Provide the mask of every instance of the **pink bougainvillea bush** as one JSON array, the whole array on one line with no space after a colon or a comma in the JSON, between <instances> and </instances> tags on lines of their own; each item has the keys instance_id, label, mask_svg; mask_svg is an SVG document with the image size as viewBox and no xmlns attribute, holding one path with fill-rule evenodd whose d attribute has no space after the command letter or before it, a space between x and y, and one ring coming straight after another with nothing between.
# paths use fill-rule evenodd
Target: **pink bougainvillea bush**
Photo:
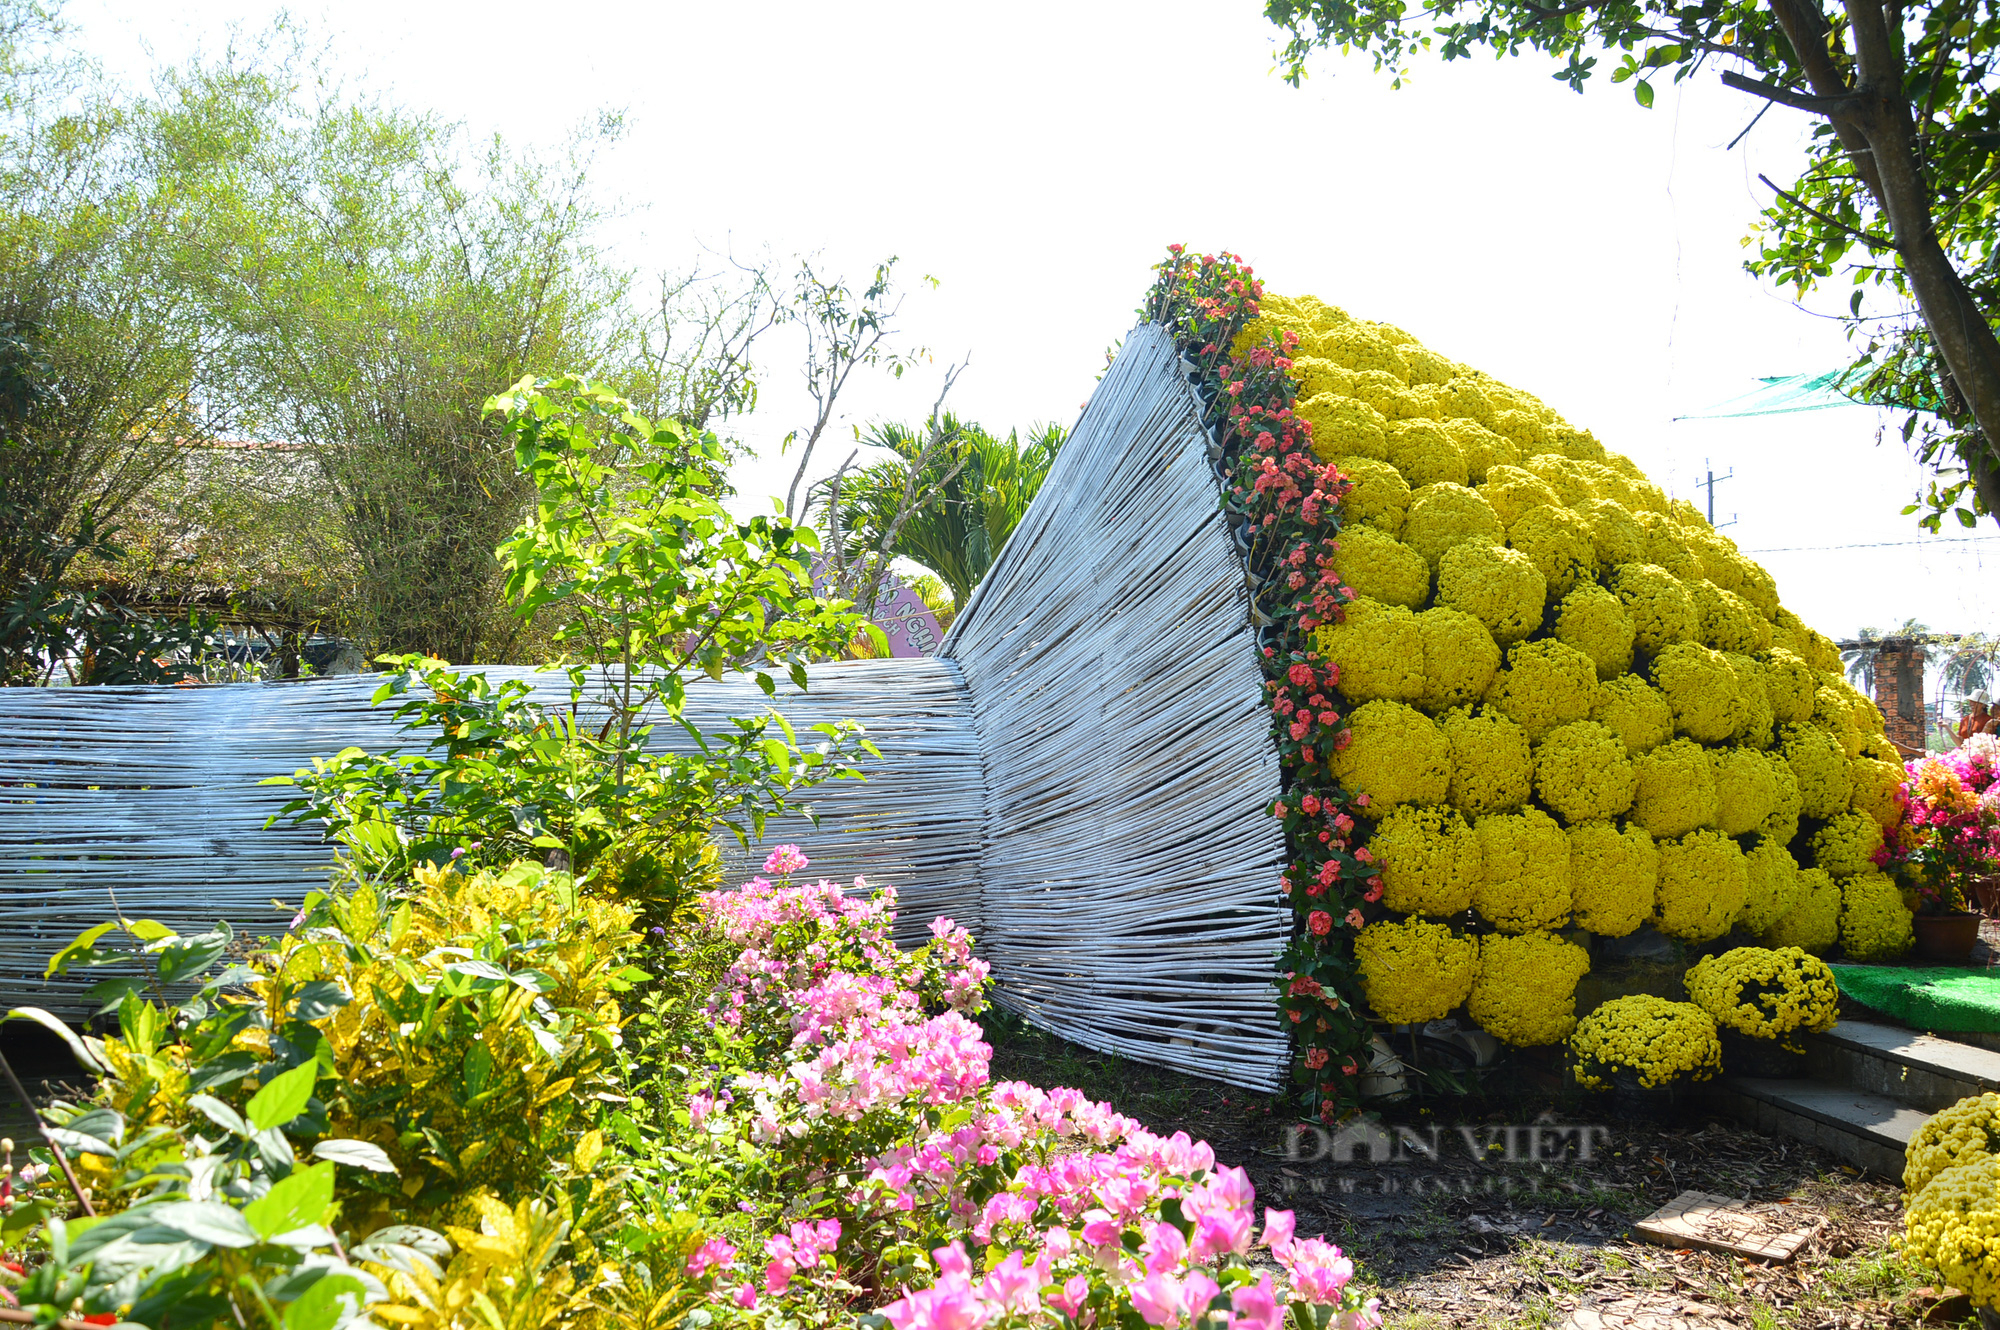
<instances>
[{"instance_id":1,"label":"pink bougainvillea bush","mask_svg":"<svg viewBox=\"0 0 2000 1330\"><path fill-rule=\"evenodd\" d=\"M706 1004L708 1039L660 1078L676 1138L647 1182L655 1205L695 1211L706 1237L685 1263L711 1319L765 1319L775 1309L805 1325L860 1312L864 1323L902 1330L975 1330L989 1326L1135 1326L1369 1327L1381 1324L1375 1305L1351 1289L1352 1263L1333 1245L1294 1234L1292 1214L1268 1209L1257 1223L1254 1189L1242 1169L1219 1167L1211 1148L1180 1133L1164 1138L1079 1092L990 1079L991 1050L974 1018L985 1006L987 972L964 928L939 918L926 945L906 954L893 946L894 892L851 893L830 882L795 883L807 860L783 846L753 882L700 900L704 929L736 950Z\"/></svg>"},{"instance_id":2,"label":"pink bougainvillea bush","mask_svg":"<svg viewBox=\"0 0 2000 1330\"><path fill-rule=\"evenodd\" d=\"M1893 866L1913 883L1926 909L1935 911L1965 908L1973 881L2000 870L2000 775L1991 744L1977 744L1907 762L1907 780L1899 793L1908 806L1905 819L1888 827L1883 848L1875 854L1876 863Z\"/></svg>"}]
</instances>

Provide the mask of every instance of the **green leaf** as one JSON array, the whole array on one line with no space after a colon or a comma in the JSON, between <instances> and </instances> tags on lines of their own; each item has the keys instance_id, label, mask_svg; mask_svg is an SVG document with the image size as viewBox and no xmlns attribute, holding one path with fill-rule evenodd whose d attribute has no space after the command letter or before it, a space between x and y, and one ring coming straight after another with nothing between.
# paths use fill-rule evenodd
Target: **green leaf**
<instances>
[{"instance_id":1,"label":"green leaf","mask_svg":"<svg viewBox=\"0 0 2000 1330\"><path fill-rule=\"evenodd\" d=\"M31 1007L21 1007L10 1010L5 1020L24 1019L40 1024L63 1039L82 1069L93 1074L103 1074L106 1070L90 1052L81 1038L66 1024L43 1009Z\"/></svg>"},{"instance_id":2,"label":"green leaf","mask_svg":"<svg viewBox=\"0 0 2000 1330\"><path fill-rule=\"evenodd\" d=\"M95 943L117 926L116 921L106 921L84 932L56 954L49 962L45 970L45 977L51 977L66 970L72 964L80 961L86 964L96 963L101 954L96 951Z\"/></svg>"},{"instance_id":3,"label":"green leaf","mask_svg":"<svg viewBox=\"0 0 2000 1330\"><path fill-rule=\"evenodd\" d=\"M349 1139L331 1139L318 1142L313 1148L314 1157L376 1172L394 1173L398 1171L386 1152L372 1143Z\"/></svg>"},{"instance_id":4,"label":"green leaf","mask_svg":"<svg viewBox=\"0 0 2000 1330\"><path fill-rule=\"evenodd\" d=\"M318 1072L318 1062L307 1061L275 1077L261 1087L248 1103L245 1115L253 1132L279 1127L292 1121L304 1111L310 1099Z\"/></svg>"},{"instance_id":5,"label":"green leaf","mask_svg":"<svg viewBox=\"0 0 2000 1330\"><path fill-rule=\"evenodd\" d=\"M189 1097L187 1103L217 1125L239 1137L246 1137L251 1134L243 1119L229 1105L207 1094L197 1093Z\"/></svg>"},{"instance_id":6,"label":"green leaf","mask_svg":"<svg viewBox=\"0 0 2000 1330\"><path fill-rule=\"evenodd\" d=\"M1964 507L1959 507L1954 509L1955 514L1961 526L1965 528L1974 528L1977 524L1977 519L1975 515Z\"/></svg>"},{"instance_id":7,"label":"green leaf","mask_svg":"<svg viewBox=\"0 0 2000 1330\"><path fill-rule=\"evenodd\" d=\"M174 930L154 920L148 919L127 922L125 926L127 931L145 943L150 943L175 936Z\"/></svg>"},{"instance_id":8,"label":"green leaf","mask_svg":"<svg viewBox=\"0 0 2000 1330\"><path fill-rule=\"evenodd\" d=\"M1648 81L1642 79L1636 82L1634 88L1635 99L1641 107L1649 109L1654 105L1654 90Z\"/></svg>"},{"instance_id":9,"label":"green leaf","mask_svg":"<svg viewBox=\"0 0 2000 1330\"><path fill-rule=\"evenodd\" d=\"M324 1222L332 1205L335 1167L331 1161L325 1161L296 1171L278 1180L267 1194L244 1207L242 1217L259 1238L265 1239Z\"/></svg>"},{"instance_id":10,"label":"green leaf","mask_svg":"<svg viewBox=\"0 0 2000 1330\"><path fill-rule=\"evenodd\" d=\"M360 1280L350 1274L330 1273L313 1283L284 1310L281 1330L332 1330L335 1326L360 1314L366 1303L365 1289Z\"/></svg>"},{"instance_id":11,"label":"green leaf","mask_svg":"<svg viewBox=\"0 0 2000 1330\"><path fill-rule=\"evenodd\" d=\"M223 1247L237 1248L253 1246L260 1235L253 1231L247 1208L242 1213L219 1201L182 1201L162 1203L141 1208L144 1217L153 1224L163 1227L192 1240Z\"/></svg>"}]
</instances>

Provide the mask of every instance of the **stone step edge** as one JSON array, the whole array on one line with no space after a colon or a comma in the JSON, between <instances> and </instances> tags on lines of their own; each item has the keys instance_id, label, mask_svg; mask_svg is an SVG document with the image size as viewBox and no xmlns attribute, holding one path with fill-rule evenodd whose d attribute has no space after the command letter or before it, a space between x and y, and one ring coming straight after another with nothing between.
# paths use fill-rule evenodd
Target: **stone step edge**
<instances>
[{"instance_id":1,"label":"stone step edge","mask_svg":"<svg viewBox=\"0 0 2000 1330\"><path fill-rule=\"evenodd\" d=\"M1909 1135L1898 1135L1833 1115L1799 1101L1788 1089L1806 1089L1830 1091L1848 1097L1859 1104L1877 1106L1888 1111L1889 1118L1907 1113L1927 1122L1931 1114L1901 1101L1866 1091L1860 1091L1815 1078L1773 1079L1742 1077L1724 1077L1718 1084L1720 1088L1745 1096L1844 1133L1899 1152L1907 1147Z\"/></svg>"},{"instance_id":2,"label":"stone step edge","mask_svg":"<svg viewBox=\"0 0 2000 1330\"><path fill-rule=\"evenodd\" d=\"M1849 1053L1899 1065L1982 1090L2000 1091L2000 1052L1929 1032L1875 1022L1842 1020L1829 1030L1805 1036L1809 1043L1818 1043ZM1942 1061L1926 1053L1947 1055L1952 1061Z\"/></svg>"}]
</instances>

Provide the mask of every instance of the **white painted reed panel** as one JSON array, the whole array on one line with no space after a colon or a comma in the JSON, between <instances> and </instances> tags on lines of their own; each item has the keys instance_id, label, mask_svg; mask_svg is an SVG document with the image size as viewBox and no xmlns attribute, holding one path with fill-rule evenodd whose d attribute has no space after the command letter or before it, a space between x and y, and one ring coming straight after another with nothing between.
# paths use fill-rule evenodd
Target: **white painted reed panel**
<instances>
[{"instance_id":1,"label":"white painted reed panel","mask_svg":"<svg viewBox=\"0 0 2000 1330\"><path fill-rule=\"evenodd\" d=\"M1285 1081L1290 1045L1278 1019L1272 975L1292 922L1276 886L1287 858L1281 827L1261 810L1281 789L1240 562L1223 519L1199 410L1168 337L1150 325L1129 336L1030 510L943 645L967 682L985 764L987 811L981 883L984 950L993 963L1001 1000L1035 1022L1086 1045L1242 1084L1274 1089Z\"/></svg>"},{"instance_id":2,"label":"white painted reed panel","mask_svg":"<svg viewBox=\"0 0 2000 1330\"><path fill-rule=\"evenodd\" d=\"M182 929L207 928L221 917L249 935L282 930L305 892L321 882L331 852L312 831L263 826L292 791L256 783L352 745L378 750L415 743L369 700L379 680L354 678L208 688L0 689L0 1002L39 1004L78 1017L87 980L45 983L40 976L49 954L120 907L130 917L154 917ZM754 852L725 841L724 858L731 879L750 876L769 846L795 839L813 858L812 874L898 887L904 907L899 935L915 942L937 914L949 914L976 928L981 769L956 667L944 660L899 660L815 666L810 693L783 684L773 703L749 679L701 680L690 690L689 715L705 731L776 704L799 729L826 719L857 718L884 754L867 781L830 782L810 799L821 826L798 815L772 821ZM490 667L488 678L529 681L541 701L567 704L568 681L516 668ZM687 745L685 732L661 726L655 743Z\"/></svg>"}]
</instances>

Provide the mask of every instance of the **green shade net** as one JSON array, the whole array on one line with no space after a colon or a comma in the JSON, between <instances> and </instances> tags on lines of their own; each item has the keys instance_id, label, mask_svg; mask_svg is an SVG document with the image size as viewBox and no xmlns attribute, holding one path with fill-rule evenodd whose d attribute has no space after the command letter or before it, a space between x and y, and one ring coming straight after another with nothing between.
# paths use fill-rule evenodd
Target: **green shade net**
<instances>
[{"instance_id":1,"label":"green shade net","mask_svg":"<svg viewBox=\"0 0 2000 1330\"><path fill-rule=\"evenodd\" d=\"M1881 966L1834 965L1830 968L1842 993L1850 999L1921 1030L1969 1033L2000 1033L2000 969L1954 967L1912 968Z\"/></svg>"},{"instance_id":2,"label":"green shade net","mask_svg":"<svg viewBox=\"0 0 2000 1330\"><path fill-rule=\"evenodd\" d=\"M1799 375L1761 378L1759 388L1747 394L1693 413L1677 416L1675 420L1721 419L1799 412L1868 404L1840 391L1837 385L1846 371L1834 371L1816 375Z\"/></svg>"}]
</instances>

